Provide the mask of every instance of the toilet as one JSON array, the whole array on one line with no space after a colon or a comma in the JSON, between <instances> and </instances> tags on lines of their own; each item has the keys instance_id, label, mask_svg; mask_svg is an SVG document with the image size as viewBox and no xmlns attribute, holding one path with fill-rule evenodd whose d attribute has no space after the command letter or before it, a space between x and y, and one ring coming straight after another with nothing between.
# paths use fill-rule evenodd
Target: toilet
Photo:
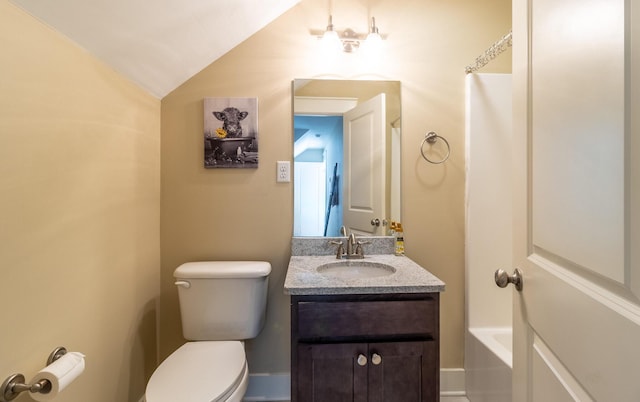
<instances>
[{"instance_id":1,"label":"toilet","mask_svg":"<svg viewBox=\"0 0 640 402\"><path fill-rule=\"evenodd\" d=\"M246 261L208 261L184 263L174 271L179 298L183 335L187 342L165 359L152 375L146 387L145 402L241 402L248 386L248 371L243 340L256 337L264 325L268 282L271 266L268 262Z\"/></svg>"}]
</instances>

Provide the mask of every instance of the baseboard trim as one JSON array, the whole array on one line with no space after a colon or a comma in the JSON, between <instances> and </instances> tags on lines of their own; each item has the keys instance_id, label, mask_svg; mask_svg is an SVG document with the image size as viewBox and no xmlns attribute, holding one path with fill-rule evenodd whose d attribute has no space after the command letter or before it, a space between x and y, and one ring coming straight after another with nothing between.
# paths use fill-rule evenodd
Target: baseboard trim
<instances>
[{"instance_id":1,"label":"baseboard trim","mask_svg":"<svg viewBox=\"0 0 640 402\"><path fill-rule=\"evenodd\" d=\"M248 388L243 401L247 402L270 401L290 401L290 373L256 373L250 374ZM460 368L454 369L440 369L440 391L441 396L465 396L465 374L464 369Z\"/></svg>"},{"instance_id":2,"label":"baseboard trim","mask_svg":"<svg viewBox=\"0 0 640 402\"><path fill-rule=\"evenodd\" d=\"M250 374L248 387L243 400L244 402L265 401L290 401L290 373L260 373Z\"/></svg>"},{"instance_id":3,"label":"baseboard trim","mask_svg":"<svg viewBox=\"0 0 640 402\"><path fill-rule=\"evenodd\" d=\"M465 373L464 368L455 368L453 369L440 369L440 396L466 396Z\"/></svg>"}]
</instances>

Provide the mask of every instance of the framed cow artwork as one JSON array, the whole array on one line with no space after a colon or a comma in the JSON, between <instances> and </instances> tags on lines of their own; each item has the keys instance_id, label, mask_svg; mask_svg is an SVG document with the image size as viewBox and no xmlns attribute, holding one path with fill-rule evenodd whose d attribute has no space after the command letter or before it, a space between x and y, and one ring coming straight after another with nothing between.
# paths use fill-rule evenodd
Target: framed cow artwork
<instances>
[{"instance_id":1,"label":"framed cow artwork","mask_svg":"<svg viewBox=\"0 0 640 402\"><path fill-rule=\"evenodd\" d=\"M204 98L204 168L258 168L258 105L257 98Z\"/></svg>"}]
</instances>

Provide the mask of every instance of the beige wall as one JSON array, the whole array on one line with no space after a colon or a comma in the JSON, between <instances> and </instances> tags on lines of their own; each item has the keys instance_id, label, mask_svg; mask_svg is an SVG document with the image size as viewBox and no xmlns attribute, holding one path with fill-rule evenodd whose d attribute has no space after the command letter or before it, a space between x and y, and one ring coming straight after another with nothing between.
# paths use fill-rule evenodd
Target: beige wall
<instances>
[{"instance_id":1,"label":"beige wall","mask_svg":"<svg viewBox=\"0 0 640 402\"><path fill-rule=\"evenodd\" d=\"M291 79L298 78L396 79L402 81L403 122L402 157L402 208L407 255L445 281L448 286L441 299L441 365L446 368L463 367L464 295L464 67L510 28L511 3L507 0L408 1L376 1L369 8L356 0L334 2L333 18L337 29L349 27L366 32L368 16L375 16L381 33L386 34L384 57L376 62L365 62L359 54L339 54L336 61L324 56L318 50L318 41L309 34L310 29L324 29L327 21L326 0L303 0L300 4L202 71L162 100L162 236L160 351L163 358L182 343L176 292L173 285L172 271L182 262L205 259L256 259L270 261L272 266L267 327L256 340L248 342L249 362L252 372L285 372L289 370L289 299L283 293L283 283L290 252L293 210L292 183L276 183L276 160L292 160ZM260 165L257 170L204 170L202 161L203 97L259 97ZM419 147L425 133L432 130L447 138L452 148L451 158L443 165L431 165L421 158ZM510 72L510 56L508 52L482 72Z\"/></svg>"},{"instance_id":2,"label":"beige wall","mask_svg":"<svg viewBox=\"0 0 640 402\"><path fill-rule=\"evenodd\" d=\"M0 382L14 372L21 372L29 379L44 366L48 354L59 344L86 354L86 371L55 400L74 402L137 401L156 362L156 306L159 293L160 102L133 85L62 36L46 27L5 0L0 0L0 256L2 323L0 334ZM31 401L26 394L16 401Z\"/></svg>"}]
</instances>

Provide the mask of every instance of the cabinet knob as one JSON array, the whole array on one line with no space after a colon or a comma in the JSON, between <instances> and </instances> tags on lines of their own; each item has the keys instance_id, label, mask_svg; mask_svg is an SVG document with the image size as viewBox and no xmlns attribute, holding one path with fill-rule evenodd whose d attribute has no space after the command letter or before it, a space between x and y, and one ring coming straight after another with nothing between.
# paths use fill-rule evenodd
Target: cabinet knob
<instances>
[{"instance_id":1,"label":"cabinet knob","mask_svg":"<svg viewBox=\"0 0 640 402\"><path fill-rule=\"evenodd\" d=\"M372 354L371 360L374 365L378 365L382 362L382 358L379 354L375 353Z\"/></svg>"},{"instance_id":2,"label":"cabinet knob","mask_svg":"<svg viewBox=\"0 0 640 402\"><path fill-rule=\"evenodd\" d=\"M367 363L367 357L362 354L360 354L357 359L357 361L358 365L363 366L365 366Z\"/></svg>"}]
</instances>

